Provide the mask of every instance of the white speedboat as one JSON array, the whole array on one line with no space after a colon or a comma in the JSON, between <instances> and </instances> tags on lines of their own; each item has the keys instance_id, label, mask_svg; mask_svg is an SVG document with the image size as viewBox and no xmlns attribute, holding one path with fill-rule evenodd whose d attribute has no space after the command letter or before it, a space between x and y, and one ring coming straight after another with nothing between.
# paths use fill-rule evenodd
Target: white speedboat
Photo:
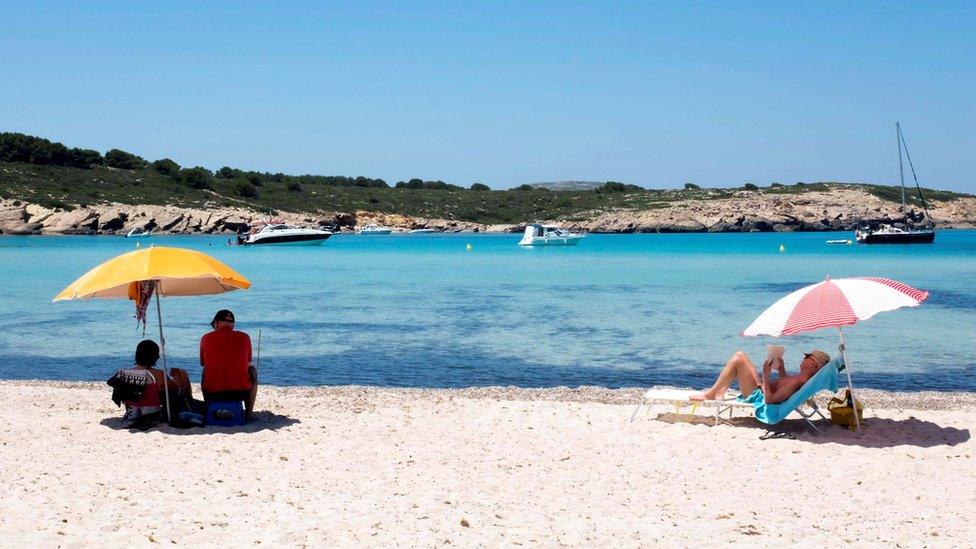
<instances>
[{"instance_id":1,"label":"white speedboat","mask_svg":"<svg viewBox=\"0 0 976 549\"><path fill-rule=\"evenodd\" d=\"M358 230L358 234L363 235L386 235L392 233L393 229L391 228L378 225L374 224L368 224Z\"/></svg>"},{"instance_id":2,"label":"white speedboat","mask_svg":"<svg viewBox=\"0 0 976 549\"><path fill-rule=\"evenodd\" d=\"M518 244L522 246L575 246L584 236L584 235L567 231L555 225L529 224L526 228L522 239Z\"/></svg>"},{"instance_id":3,"label":"white speedboat","mask_svg":"<svg viewBox=\"0 0 976 549\"><path fill-rule=\"evenodd\" d=\"M295 227L285 224L267 224L259 231L250 235L246 238L239 237L239 244L244 245L319 245L332 236L333 232L315 229Z\"/></svg>"},{"instance_id":4,"label":"white speedboat","mask_svg":"<svg viewBox=\"0 0 976 549\"><path fill-rule=\"evenodd\" d=\"M425 234L437 232L433 229L429 228L420 228L418 229L413 229L408 232L411 234Z\"/></svg>"},{"instance_id":5,"label":"white speedboat","mask_svg":"<svg viewBox=\"0 0 976 549\"><path fill-rule=\"evenodd\" d=\"M140 228L133 228L125 234L125 238L143 238L152 236L152 230L147 230Z\"/></svg>"}]
</instances>

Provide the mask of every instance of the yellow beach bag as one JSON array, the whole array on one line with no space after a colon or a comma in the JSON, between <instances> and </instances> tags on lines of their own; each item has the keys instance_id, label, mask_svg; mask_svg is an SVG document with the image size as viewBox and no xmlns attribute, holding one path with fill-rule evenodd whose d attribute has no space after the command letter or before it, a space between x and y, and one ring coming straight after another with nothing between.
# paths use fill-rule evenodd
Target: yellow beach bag
<instances>
[{"instance_id":1,"label":"yellow beach bag","mask_svg":"<svg viewBox=\"0 0 976 549\"><path fill-rule=\"evenodd\" d=\"M843 398L833 397L828 403L828 408L830 415L830 423L837 425L847 427L852 430L856 430L856 424L851 406L848 404L851 400L850 390L847 389ZM860 400L854 399L858 417L861 425L864 425L863 410L863 404Z\"/></svg>"}]
</instances>

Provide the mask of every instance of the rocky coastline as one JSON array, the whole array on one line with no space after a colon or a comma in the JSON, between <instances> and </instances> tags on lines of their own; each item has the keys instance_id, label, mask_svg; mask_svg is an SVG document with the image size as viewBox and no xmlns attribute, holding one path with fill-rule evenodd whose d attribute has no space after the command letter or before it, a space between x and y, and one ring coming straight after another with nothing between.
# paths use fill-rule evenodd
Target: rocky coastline
<instances>
[{"instance_id":1,"label":"rocky coastline","mask_svg":"<svg viewBox=\"0 0 976 549\"><path fill-rule=\"evenodd\" d=\"M763 191L739 191L730 198L674 201L660 207L639 210L627 209L586 212L569 219L527 220L555 223L571 229L595 233L672 232L770 232L851 230L863 219L885 220L901 218L898 204L877 197L857 187L791 194L768 193ZM151 229L158 234L233 234L246 231L269 218L267 213L241 208L185 208L170 206L107 203L70 209L52 209L16 200L0 200L0 234L11 235L61 234L68 235L124 234L134 228ZM334 227L340 231L353 231L357 227L375 222L401 230L427 228L442 232L520 232L526 224L486 224L457 220L414 217L402 214L356 211L352 212L278 212L272 217L282 222L306 226ZM948 201L933 201L929 209L930 216L939 228L976 228L976 196Z\"/></svg>"}]
</instances>

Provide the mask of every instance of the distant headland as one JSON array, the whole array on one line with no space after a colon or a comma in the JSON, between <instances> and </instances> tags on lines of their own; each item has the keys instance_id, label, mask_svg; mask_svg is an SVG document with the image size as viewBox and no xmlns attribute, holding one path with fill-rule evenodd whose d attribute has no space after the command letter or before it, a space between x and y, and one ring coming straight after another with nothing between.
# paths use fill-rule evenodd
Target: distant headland
<instances>
[{"instance_id":1,"label":"distant headland","mask_svg":"<svg viewBox=\"0 0 976 549\"><path fill-rule=\"evenodd\" d=\"M466 187L440 181L412 179L391 185L380 178L283 174L240 170L226 166L214 171L201 167L183 167L169 158L150 161L117 148L106 152L76 148L19 133L0 133L0 234L114 234L145 227L160 233L205 234L243 232L259 221L271 218L307 225L334 225L341 230L374 222L405 229L426 228L451 232L519 231L528 222L548 221L591 232L726 232L850 230L862 219L900 219L900 189L891 186L832 182L756 185L722 188L703 188L688 182L679 189L650 189L619 182L570 181L527 184L512 189L494 190L482 182ZM923 189L931 218L940 228L976 228L976 196L943 190Z\"/></svg>"}]
</instances>

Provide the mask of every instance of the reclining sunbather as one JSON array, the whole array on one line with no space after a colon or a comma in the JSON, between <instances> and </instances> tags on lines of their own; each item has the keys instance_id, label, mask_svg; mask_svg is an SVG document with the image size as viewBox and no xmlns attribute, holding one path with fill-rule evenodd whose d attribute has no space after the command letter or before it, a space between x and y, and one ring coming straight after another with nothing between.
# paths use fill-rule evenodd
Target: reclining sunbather
<instances>
[{"instance_id":1,"label":"reclining sunbather","mask_svg":"<svg viewBox=\"0 0 976 549\"><path fill-rule=\"evenodd\" d=\"M803 386L816 372L830 361L829 354L820 350L814 350L804 354L804 359L800 362L798 374L787 374L780 347L780 352L772 352L763 365L762 377L758 374L755 367L744 351L737 351L727 362L712 387L703 392L691 396L691 400L712 400L721 399L733 381L738 381L740 392L747 397L755 391L761 391L765 402L771 404L783 402ZM778 373L778 379L773 379L771 374L774 367Z\"/></svg>"}]
</instances>

